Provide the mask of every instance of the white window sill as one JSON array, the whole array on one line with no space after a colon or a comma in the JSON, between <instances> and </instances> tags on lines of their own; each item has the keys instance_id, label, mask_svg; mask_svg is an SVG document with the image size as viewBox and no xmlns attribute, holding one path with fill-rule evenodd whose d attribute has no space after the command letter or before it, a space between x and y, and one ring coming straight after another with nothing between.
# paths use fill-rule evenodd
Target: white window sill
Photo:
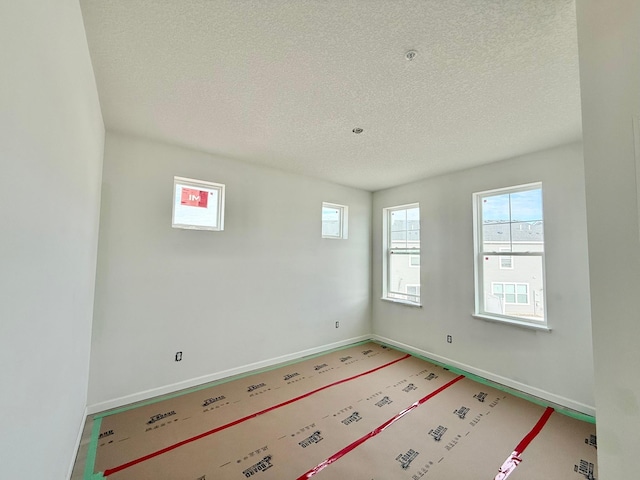
<instances>
[{"instance_id":1,"label":"white window sill","mask_svg":"<svg viewBox=\"0 0 640 480\"><path fill-rule=\"evenodd\" d=\"M472 317L486 321L505 324L523 328L541 331L550 332L553 330L546 325L540 324L536 324L524 321L521 321L513 319L492 316L484 314L472 314Z\"/></svg>"},{"instance_id":2,"label":"white window sill","mask_svg":"<svg viewBox=\"0 0 640 480\"><path fill-rule=\"evenodd\" d=\"M422 305L420 304L415 303L398 299L394 299L385 297L381 297L381 300L389 302L403 305L413 307L422 308Z\"/></svg>"}]
</instances>

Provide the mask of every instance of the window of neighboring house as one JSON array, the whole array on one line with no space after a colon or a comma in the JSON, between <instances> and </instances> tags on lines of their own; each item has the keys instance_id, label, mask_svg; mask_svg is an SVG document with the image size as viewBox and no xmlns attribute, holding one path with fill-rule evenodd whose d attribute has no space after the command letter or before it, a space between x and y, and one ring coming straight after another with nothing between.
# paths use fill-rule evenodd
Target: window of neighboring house
<instances>
[{"instance_id":1,"label":"window of neighboring house","mask_svg":"<svg viewBox=\"0 0 640 480\"><path fill-rule=\"evenodd\" d=\"M476 277L476 301L475 314L480 317L542 328L546 328L544 267L544 225L543 218L542 185L538 183L478 193L474 194L475 271Z\"/></svg>"},{"instance_id":2,"label":"window of neighboring house","mask_svg":"<svg viewBox=\"0 0 640 480\"><path fill-rule=\"evenodd\" d=\"M525 305L529 304L529 284L513 283L500 283L492 282L492 294L498 297L505 304L511 304L513 305L518 304Z\"/></svg>"},{"instance_id":3,"label":"window of neighboring house","mask_svg":"<svg viewBox=\"0 0 640 480\"><path fill-rule=\"evenodd\" d=\"M172 217L172 228L220 231L224 230L224 217L225 185L221 184L181 177L174 177L174 197Z\"/></svg>"},{"instance_id":4,"label":"window of neighboring house","mask_svg":"<svg viewBox=\"0 0 640 480\"><path fill-rule=\"evenodd\" d=\"M513 257L509 255L510 256L502 256L500 259L500 268L503 269L513 269ZM501 247L499 251L503 251L507 252L511 249L507 247L508 248Z\"/></svg>"},{"instance_id":5,"label":"window of neighboring house","mask_svg":"<svg viewBox=\"0 0 640 480\"><path fill-rule=\"evenodd\" d=\"M322 207L322 238L343 239L347 239L348 228L348 208L347 206L323 202Z\"/></svg>"},{"instance_id":6,"label":"window of neighboring house","mask_svg":"<svg viewBox=\"0 0 640 480\"><path fill-rule=\"evenodd\" d=\"M406 292L409 297L417 298L419 302L420 294L420 285L406 285Z\"/></svg>"},{"instance_id":7,"label":"window of neighboring house","mask_svg":"<svg viewBox=\"0 0 640 480\"><path fill-rule=\"evenodd\" d=\"M418 204L384 208L384 236L383 241L384 245L383 274L383 299L420 306L420 213Z\"/></svg>"}]
</instances>

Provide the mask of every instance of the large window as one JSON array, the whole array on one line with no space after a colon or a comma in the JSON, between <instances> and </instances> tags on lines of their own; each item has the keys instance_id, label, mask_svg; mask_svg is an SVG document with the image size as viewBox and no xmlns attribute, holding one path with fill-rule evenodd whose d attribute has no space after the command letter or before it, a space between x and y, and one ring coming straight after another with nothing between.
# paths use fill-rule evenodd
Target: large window
<instances>
[{"instance_id":1,"label":"large window","mask_svg":"<svg viewBox=\"0 0 640 480\"><path fill-rule=\"evenodd\" d=\"M538 183L522 186L478 193L474 194L475 213L474 217L476 282L476 315L491 319L536 326L546 326L544 271L544 226L543 219L542 186Z\"/></svg>"},{"instance_id":2,"label":"large window","mask_svg":"<svg viewBox=\"0 0 640 480\"><path fill-rule=\"evenodd\" d=\"M416 305L420 305L420 216L418 204L411 204L384 209L384 263L383 299Z\"/></svg>"}]
</instances>

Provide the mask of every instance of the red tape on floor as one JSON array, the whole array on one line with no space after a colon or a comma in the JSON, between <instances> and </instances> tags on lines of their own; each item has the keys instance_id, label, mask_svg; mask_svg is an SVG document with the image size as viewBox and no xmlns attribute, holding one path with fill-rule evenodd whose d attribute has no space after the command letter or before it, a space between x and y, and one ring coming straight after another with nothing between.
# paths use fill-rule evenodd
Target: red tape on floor
<instances>
[{"instance_id":1,"label":"red tape on floor","mask_svg":"<svg viewBox=\"0 0 640 480\"><path fill-rule=\"evenodd\" d=\"M324 386L289 400L255 413L249 415L224 425L187 439L116 467L108 469L103 472L103 476L106 477L163 454L185 445L229 428L249 420L256 417L301 400L321 391L375 372L411 357L412 356L408 354L404 356L380 366L357 375L340 380Z\"/></svg>"},{"instance_id":2,"label":"red tape on floor","mask_svg":"<svg viewBox=\"0 0 640 480\"><path fill-rule=\"evenodd\" d=\"M500 468L499 471L494 480L505 480L515 469L522 460L521 455L531 442L540 432L547 422L554 410L553 408L547 407L544 413L533 428L521 441Z\"/></svg>"},{"instance_id":3,"label":"red tape on floor","mask_svg":"<svg viewBox=\"0 0 640 480\"><path fill-rule=\"evenodd\" d=\"M424 403L428 400L454 384L465 377L461 375L416 402L361 438L339 451L321 463L298 478L297 480L303 480L308 479L315 475L342 457L355 449L368 440L381 433L386 429L416 408Z\"/></svg>"}]
</instances>

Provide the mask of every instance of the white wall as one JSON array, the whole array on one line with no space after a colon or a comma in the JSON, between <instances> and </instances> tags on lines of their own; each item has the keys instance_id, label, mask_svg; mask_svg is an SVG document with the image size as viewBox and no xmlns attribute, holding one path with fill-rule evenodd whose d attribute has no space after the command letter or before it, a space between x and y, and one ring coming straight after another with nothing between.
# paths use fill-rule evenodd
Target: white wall
<instances>
[{"instance_id":1,"label":"white wall","mask_svg":"<svg viewBox=\"0 0 640 480\"><path fill-rule=\"evenodd\" d=\"M93 335L89 404L106 407L191 384L193 379L203 378L259 362L355 338L370 333L370 285L371 193L262 167L108 132L105 149L95 317ZM217 232L179 230L171 227L173 177L177 175L226 184L225 231ZM321 203L325 201L349 206L349 240L321 239ZM175 351L183 351L183 361L174 362Z\"/></svg>"},{"instance_id":2,"label":"white wall","mask_svg":"<svg viewBox=\"0 0 640 480\"><path fill-rule=\"evenodd\" d=\"M637 457L640 441L640 348L638 344L640 339L640 251L637 195L640 187L636 180L640 174L640 138L634 155L633 116L640 122L640 3L636 0L617 0L608 2L581 0L576 3L577 10L584 140L589 252L593 326L598 442L599 478L606 479L638 478Z\"/></svg>"},{"instance_id":3,"label":"white wall","mask_svg":"<svg viewBox=\"0 0 640 480\"><path fill-rule=\"evenodd\" d=\"M0 177L0 358L0 411L3 417L0 432L0 477L19 479L61 479L67 477L74 455L79 432L84 421L89 367L89 355L99 219L100 183L104 135L104 129L78 1L22 1L0 2L0 162L2 166Z\"/></svg>"},{"instance_id":4,"label":"white wall","mask_svg":"<svg viewBox=\"0 0 640 480\"><path fill-rule=\"evenodd\" d=\"M580 143L565 146L438 177L375 193L373 203L373 330L376 335L413 347L436 359L589 413L594 414L593 372L590 317L583 159ZM547 309L550 332L542 332L471 318L474 307L474 271L472 217L472 193L481 191L529 183L542 180L545 222ZM421 210L421 283L422 309L379 300L382 294L382 208L419 201ZM446 343L447 334L453 335L453 344Z\"/></svg>"}]
</instances>

